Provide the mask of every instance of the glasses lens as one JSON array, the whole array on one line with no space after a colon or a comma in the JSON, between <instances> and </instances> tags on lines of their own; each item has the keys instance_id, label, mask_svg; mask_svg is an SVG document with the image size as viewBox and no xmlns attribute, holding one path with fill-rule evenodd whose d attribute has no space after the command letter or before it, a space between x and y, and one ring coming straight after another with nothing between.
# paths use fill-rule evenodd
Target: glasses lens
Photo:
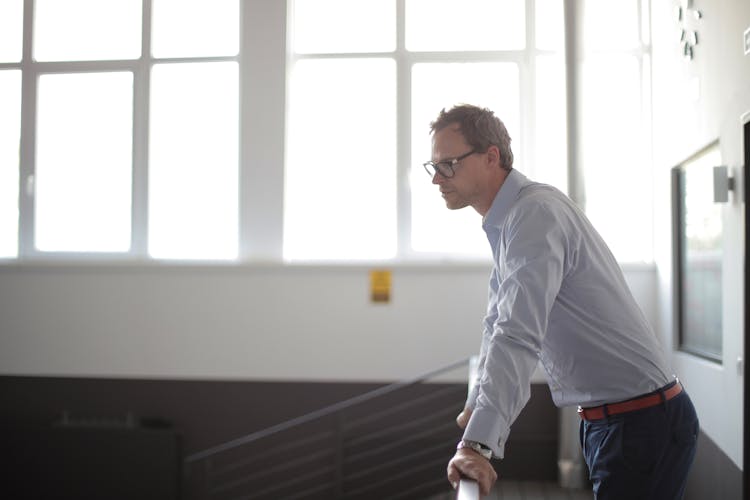
<instances>
[{"instance_id":1,"label":"glasses lens","mask_svg":"<svg viewBox=\"0 0 750 500\"><path fill-rule=\"evenodd\" d=\"M443 177L448 178L453 177L454 173L453 168L451 163L447 162L441 162L436 164L435 168Z\"/></svg>"},{"instance_id":2,"label":"glasses lens","mask_svg":"<svg viewBox=\"0 0 750 500\"><path fill-rule=\"evenodd\" d=\"M454 172L451 164L447 162L442 162L436 163L431 161L423 164L424 169L429 176L432 177L437 173L446 178L449 178L453 176Z\"/></svg>"}]
</instances>

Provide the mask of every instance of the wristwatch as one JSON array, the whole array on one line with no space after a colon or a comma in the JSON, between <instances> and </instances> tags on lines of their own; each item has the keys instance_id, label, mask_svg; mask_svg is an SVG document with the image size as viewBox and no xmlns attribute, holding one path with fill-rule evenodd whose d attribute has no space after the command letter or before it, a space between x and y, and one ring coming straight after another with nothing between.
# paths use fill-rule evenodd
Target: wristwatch
<instances>
[{"instance_id":1,"label":"wristwatch","mask_svg":"<svg viewBox=\"0 0 750 500\"><path fill-rule=\"evenodd\" d=\"M472 441L464 440L458 441L457 449L468 448L478 453L482 456L488 460L492 458L492 450L480 443Z\"/></svg>"}]
</instances>

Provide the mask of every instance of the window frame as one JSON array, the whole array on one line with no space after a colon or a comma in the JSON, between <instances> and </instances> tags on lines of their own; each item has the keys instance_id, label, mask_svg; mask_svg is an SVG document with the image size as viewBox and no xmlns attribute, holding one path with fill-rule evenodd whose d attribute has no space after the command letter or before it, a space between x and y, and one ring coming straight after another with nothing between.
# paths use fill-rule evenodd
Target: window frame
<instances>
[{"instance_id":1,"label":"window frame","mask_svg":"<svg viewBox=\"0 0 750 500\"><path fill-rule=\"evenodd\" d=\"M513 137L515 160L522 159L525 165L535 165L535 138L533 134L536 108L535 104L536 61L538 57L554 55L564 59L564 45L557 50L540 49L536 47L536 0L525 0L525 48L512 50L462 51L410 51L406 49L406 0L396 0L396 48L393 52L294 53L292 41L293 10L291 6L294 0L289 0L288 24L290 28L287 72L290 73L298 61L320 59L379 58L391 58L396 61L397 117L397 178L396 182L397 218L396 238L397 244L395 261L415 262L424 261L428 262L443 261L447 259L468 263L483 262L488 259L475 255L456 255L439 252L416 251L411 248L411 194L409 188L411 167L428 159L412 158L411 141L412 126L411 119L411 76L414 65L422 63L512 63L517 66L519 74L520 106L520 138ZM424 127L427 133L429 124L425 122Z\"/></svg>"},{"instance_id":2,"label":"window frame","mask_svg":"<svg viewBox=\"0 0 750 500\"><path fill-rule=\"evenodd\" d=\"M724 343L723 330L724 290L725 281L722 276L724 269L724 222L720 207L722 202L708 198L693 200L701 208L705 208L706 202L712 202L718 211L716 220L720 223L721 229L718 236L719 248L712 249L715 253L714 258L709 260L703 254L700 262L704 265L699 269L695 269L695 262L690 262L688 258L691 251L688 241L688 214L690 210L685 185L689 174L699 171L713 175L714 165L722 161L711 161L711 157L720 158L721 154L719 142L717 141L708 145L678 164L671 168L672 252L672 269L674 321L674 349L706 360L719 365L723 364ZM718 265L718 297L714 296L714 301L707 300L705 295L700 298L701 305L707 313L691 317L689 300L691 288L694 293L698 283L703 284L705 294L705 280L696 279L695 272L706 271L710 264ZM712 326L710 319L712 315L719 320ZM712 341L717 341L719 345L707 346ZM700 324L690 324L695 322L697 318Z\"/></svg>"},{"instance_id":3,"label":"window frame","mask_svg":"<svg viewBox=\"0 0 750 500\"><path fill-rule=\"evenodd\" d=\"M122 60L66 61L37 61L33 59L34 21L35 1L23 0L23 29L22 60L17 63L0 63L0 69L20 69L22 74L21 95L21 135L19 155L19 202L18 249L17 256L2 260L17 261L27 260L76 261L93 261L160 260L149 256L147 244L148 226L148 189L149 105L151 71L156 64L218 62L237 62L242 72L241 47L237 54L232 56L214 56L159 58L151 56L152 0L142 0L141 33L141 52L139 58ZM36 123L39 79L42 75L51 74L101 72L119 72L132 72L133 78L133 103L131 211L131 244L129 250L120 252L74 251L42 251L35 247L35 193L34 187L36 171ZM239 1L241 20L243 2Z\"/></svg>"},{"instance_id":4,"label":"window frame","mask_svg":"<svg viewBox=\"0 0 750 500\"><path fill-rule=\"evenodd\" d=\"M165 262L148 256L148 111L151 67L156 63L234 61L239 64L239 208L238 251L236 260L199 260L207 264L268 263L286 263L283 258L284 188L288 81L287 76L295 58L316 56L293 54L290 41L291 1L243 0L239 1L240 47L237 56L161 59L150 56L151 0L142 0L142 53L139 59L120 61L37 62L31 59L34 0L23 0L23 54L20 63L0 63L0 69L20 69L22 74L18 249L16 256L0 259L0 263L32 261ZM27 180L34 175L36 95L37 82L40 73L84 71L132 71L134 79L131 249L126 252L41 252L34 248L34 197L27 194ZM446 262L475 265L476 257L411 251L411 204L408 179L412 161L411 154L410 82L412 65L421 62L461 62L487 60L516 63L518 67L522 97L520 105L521 140L514 141L516 157L524 160L524 169L533 179L536 145L533 133L536 108L533 84L536 76L535 57L564 53L566 46L554 51L535 48L535 0L525 2L526 25L526 46L523 50L449 53L409 52L405 50L405 0L395 0L397 7L397 49L390 56L396 58L397 70L397 134L397 254L388 264L403 262ZM647 36L649 0L637 0L641 14L642 46L637 52L644 72L650 72L650 41ZM568 166L568 189L573 195L575 186L582 181L580 172ZM575 14L575 2L566 2L564 16ZM568 109L568 123L575 119L575 110ZM567 139L567 148L572 150L575 140ZM346 264L337 259L327 263ZM651 97L647 86L644 96Z\"/></svg>"}]
</instances>

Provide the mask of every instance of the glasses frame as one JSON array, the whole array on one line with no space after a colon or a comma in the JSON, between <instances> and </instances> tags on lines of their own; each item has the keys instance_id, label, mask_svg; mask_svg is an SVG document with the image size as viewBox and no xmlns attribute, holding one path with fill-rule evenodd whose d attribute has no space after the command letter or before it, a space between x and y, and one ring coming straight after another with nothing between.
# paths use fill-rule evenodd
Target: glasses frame
<instances>
[{"instance_id":1,"label":"glasses frame","mask_svg":"<svg viewBox=\"0 0 750 500\"><path fill-rule=\"evenodd\" d=\"M452 159L442 160L438 162L432 161L423 162L423 166L428 175L432 177L437 173L446 178L451 178L455 176L455 166L459 164L463 160L473 154L478 153L474 148L470 151Z\"/></svg>"}]
</instances>

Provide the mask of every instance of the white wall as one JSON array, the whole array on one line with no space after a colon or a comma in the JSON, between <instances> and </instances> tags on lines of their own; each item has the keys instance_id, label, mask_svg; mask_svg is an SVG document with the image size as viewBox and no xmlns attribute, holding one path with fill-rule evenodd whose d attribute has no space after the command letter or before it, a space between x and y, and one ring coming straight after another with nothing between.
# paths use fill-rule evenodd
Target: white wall
<instances>
[{"instance_id":1,"label":"white wall","mask_svg":"<svg viewBox=\"0 0 750 500\"><path fill-rule=\"evenodd\" d=\"M718 139L723 163L738 171L743 163L740 116L750 110L750 56L743 56L742 37L744 30L750 27L750 3L746 0L693 0L694 7L702 11L703 18L697 23L699 40L692 62L683 58L679 46L680 32L676 20L673 2L652 1L653 59L656 235L658 268L659 328L665 345L673 346L675 341L673 305L670 190L670 169ZM743 355L744 343L743 321L744 225L741 200L736 196L723 209L724 238L723 333L723 359L721 364L706 361L674 350L672 360L677 373L685 382L697 408L703 431L742 469L742 441L743 376L737 367L737 359Z\"/></svg>"},{"instance_id":2,"label":"white wall","mask_svg":"<svg viewBox=\"0 0 750 500\"><path fill-rule=\"evenodd\" d=\"M183 266L78 264L74 265L0 265L0 374L74 376L349 381L389 381L412 377L477 353L490 267L483 265L402 265L393 267L393 290L391 304L370 304L368 266ZM655 321L655 271L648 268L633 268L626 275L648 318ZM456 373L455 380L466 380L467 372Z\"/></svg>"}]
</instances>

